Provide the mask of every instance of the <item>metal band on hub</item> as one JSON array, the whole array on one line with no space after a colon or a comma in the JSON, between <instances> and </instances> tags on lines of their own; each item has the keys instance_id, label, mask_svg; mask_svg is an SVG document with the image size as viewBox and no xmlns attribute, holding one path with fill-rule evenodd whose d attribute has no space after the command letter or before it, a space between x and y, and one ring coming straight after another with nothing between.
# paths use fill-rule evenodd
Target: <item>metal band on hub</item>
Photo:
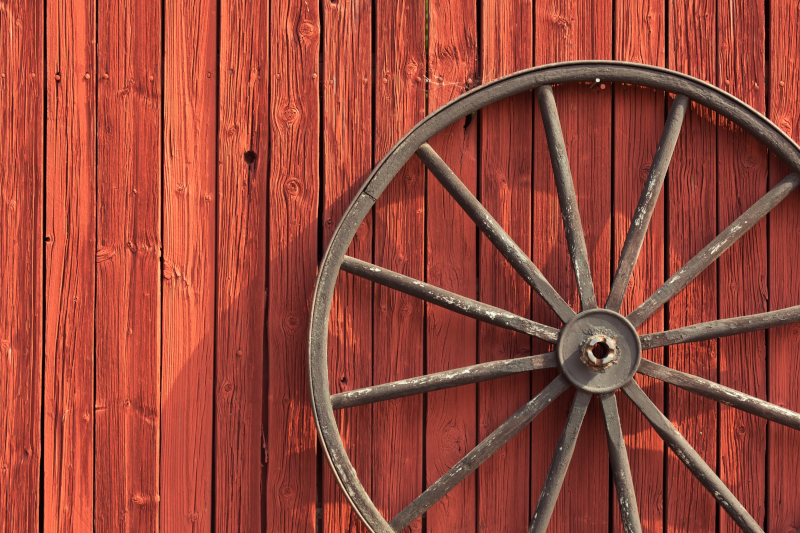
<instances>
[{"instance_id":1,"label":"metal band on hub","mask_svg":"<svg viewBox=\"0 0 800 533\"><path fill-rule=\"evenodd\" d=\"M618 390L633 377L637 370L641 359L641 342L635 329L627 319L618 313L604 309L594 309L577 314L561 331L557 347L558 360L564 374L575 387L594 394L602 394ZM605 354L596 354L600 346L604 346Z\"/></svg>"}]
</instances>

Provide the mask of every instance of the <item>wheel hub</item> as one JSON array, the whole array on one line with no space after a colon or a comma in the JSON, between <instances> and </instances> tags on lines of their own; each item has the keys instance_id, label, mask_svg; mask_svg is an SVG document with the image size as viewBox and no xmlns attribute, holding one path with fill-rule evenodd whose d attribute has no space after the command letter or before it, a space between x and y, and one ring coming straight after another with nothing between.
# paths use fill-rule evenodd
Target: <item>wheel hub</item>
<instances>
[{"instance_id":1,"label":"wheel hub","mask_svg":"<svg viewBox=\"0 0 800 533\"><path fill-rule=\"evenodd\" d=\"M557 345L557 354L559 363L564 374L576 388L595 394L608 393L617 390L630 380L637 371L641 357L641 343L636 330L626 318L615 312L603 309L595 309L580 313L562 328Z\"/></svg>"}]
</instances>

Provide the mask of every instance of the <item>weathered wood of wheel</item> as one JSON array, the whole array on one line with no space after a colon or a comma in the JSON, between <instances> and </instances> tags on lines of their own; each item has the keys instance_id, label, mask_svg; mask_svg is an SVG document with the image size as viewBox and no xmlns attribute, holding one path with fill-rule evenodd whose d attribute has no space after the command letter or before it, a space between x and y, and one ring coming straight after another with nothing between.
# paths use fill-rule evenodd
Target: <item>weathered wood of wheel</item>
<instances>
[{"instance_id":1,"label":"weathered wood of wheel","mask_svg":"<svg viewBox=\"0 0 800 533\"><path fill-rule=\"evenodd\" d=\"M757 522L632 379L637 372L799 431L799 414L701 378L670 369L642 358L642 350L765 329L800 321L800 305L767 313L710 322L641 337L635 329L691 282L800 184L800 176L793 172L765 194L626 317L618 314L660 193L687 108L693 101L726 117L750 133L796 172L800 171L800 148L763 116L725 92L689 76L655 67L608 61L593 61L550 65L522 71L470 91L427 117L402 138L375 168L341 220L321 264L313 303L309 344L310 381L314 412L321 442L340 485L358 515L373 533L401 532L474 471L568 388L578 389L537 505L531 514L529 532L546 531L592 394L600 395L608 441L611 467L625 532L642 531L614 391L622 390L679 458L744 532L762 532ZM344 449L332 411L552 367L559 367L561 375L508 419L396 516L383 518L362 487ZM504 361L496 361L333 395L328 382L327 351L328 320L335 282L341 270L483 322L529 335L556 344L555 352ZM401 167L415 154L511 265L565 324L559 330L344 255L362 220ZM551 85L599 80L656 88L676 94L622 250L611 291L604 308L598 308L579 210L556 105ZM575 273L581 306L579 314L571 308L526 255L426 141L448 125L496 101L535 88L551 156L567 243Z\"/></svg>"}]
</instances>

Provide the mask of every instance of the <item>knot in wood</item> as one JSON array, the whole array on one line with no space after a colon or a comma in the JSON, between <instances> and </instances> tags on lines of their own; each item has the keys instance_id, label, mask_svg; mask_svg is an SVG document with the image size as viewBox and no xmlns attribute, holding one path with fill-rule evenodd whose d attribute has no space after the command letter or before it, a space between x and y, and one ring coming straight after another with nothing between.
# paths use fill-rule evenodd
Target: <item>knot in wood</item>
<instances>
[{"instance_id":1,"label":"knot in wood","mask_svg":"<svg viewBox=\"0 0 800 533\"><path fill-rule=\"evenodd\" d=\"M299 180L295 179L290 179L285 183L284 188L285 192L290 196L299 196L302 192L302 184Z\"/></svg>"}]
</instances>

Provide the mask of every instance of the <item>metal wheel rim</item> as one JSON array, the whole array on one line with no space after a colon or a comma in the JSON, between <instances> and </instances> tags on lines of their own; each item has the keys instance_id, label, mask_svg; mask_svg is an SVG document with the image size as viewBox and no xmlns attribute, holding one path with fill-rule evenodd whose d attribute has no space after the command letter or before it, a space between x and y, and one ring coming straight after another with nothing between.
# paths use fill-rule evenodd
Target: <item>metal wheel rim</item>
<instances>
[{"instance_id":1,"label":"metal wheel rim","mask_svg":"<svg viewBox=\"0 0 800 533\"><path fill-rule=\"evenodd\" d=\"M488 105L519 93L548 85L592 81L627 83L683 95L695 102L727 118L754 137L780 159L794 172L800 172L800 147L771 121L740 100L720 89L690 76L658 67L616 61L578 61L547 65L521 71L478 87L464 94L427 116L398 141L375 167L345 212L336 229L321 262L312 302L309 338L309 379L313 413L321 443L336 479L353 509L369 530L374 533L391 533L395 531L380 513L362 486L345 450L334 415L328 376L327 345L329 318L336 281L348 247L362 221L397 173L422 145L446 127ZM581 394L577 394L569 420L574 413L582 418L585 407L579 405ZM647 371L638 371L666 382L663 376L655 377L662 370L647 364ZM616 413L616 403L612 394L601 395L604 413L608 403L613 400ZM641 390L624 390L635 403ZM667 345L666 341L655 339L650 347ZM651 424L668 445L667 440L651 420ZM740 525L746 531L761 531L747 526ZM642 407L636 406L649 418Z\"/></svg>"}]
</instances>

